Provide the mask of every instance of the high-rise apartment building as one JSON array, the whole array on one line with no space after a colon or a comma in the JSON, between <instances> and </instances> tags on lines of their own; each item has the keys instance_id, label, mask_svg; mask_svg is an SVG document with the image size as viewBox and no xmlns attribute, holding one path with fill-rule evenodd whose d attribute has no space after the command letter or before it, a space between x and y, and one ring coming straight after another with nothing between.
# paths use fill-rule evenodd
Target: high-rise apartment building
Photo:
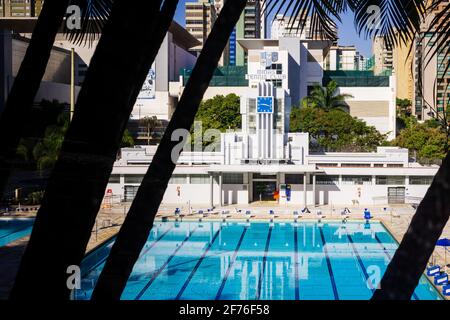
<instances>
[{"instance_id":1,"label":"high-rise apartment building","mask_svg":"<svg viewBox=\"0 0 450 320\"><path fill-rule=\"evenodd\" d=\"M294 19L288 16L278 15L273 21L271 27L271 39L278 39L284 37L292 37L299 38L303 40L316 40L325 39L333 41L333 44L337 45L337 30L336 26L330 26L333 32L333 37L325 37L317 30L313 33L311 26L311 18L309 15L304 21L304 25L303 29L300 28L301 22L299 18Z\"/></svg>"},{"instance_id":2,"label":"high-rise apartment building","mask_svg":"<svg viewBox=\"0 0 450 320\"><path fill-rule=\"evenodd\" d=\"M373 42L374 66L374 74L380 74L384 72L389 71L393 69L393 49L388 46L386 42L382 36L376 36Z\"/></svg>"},{"instance_id":3,"label":"high-rise apartment building","mask_svg":"<svg viewBox=\"0 0 450 320\"><path fill-rule=\"evenodd\" d=\"M196 2L185 2L186 26L186 30L193 35L196 39L200 41L202 44L192 49L194 51L198 54L202 49L205 42L226 0L199 0ZM225 65L229 63L229 56L230 46L228 43L219 62L219 65Z\"/></svg>"},{"instance_id":4,"label":"high-rise apartment building","mask_svg":"<svg viewBox=\"0 0 450 320\"><path fill-rule=\"evenodd\" d=\"M200 52L203 47L203 45L207 38L217 17L216 8L213 1L209 0L197 0L197 2L185 2L186 30L194 36L202 44L192 49L194 51Z\"/></svg>"},{"instance_id":5,"label":"high-rise apartment building","mask_svg":"<svg viewBox=\"0 0 450 320\"><path fill-rule=\"evenodd\" d=\"M400 42L393 50L393 74L396 79L396 97L400 99L407 99L413 101L414 84L413 83L413 67L414 53L411 49L412 42L410 41L407 43Z\"/></svg>"},{"instance_id":6,"label":"high-rise apartment building","mask_svg":"<svg viewBox=\"0 0 450 320\"><path fill-rule=\"evenodd\" d=\"M422 31L416 38L414 46L414 85L413 106L412 110L419 120L425 120L439 117L445 110L450 103L450 72L446 72L446 68L450 61L450 57L444 53L450 44L447 42L442 53L438 50L437 54L433 54L437 46L442 47L443 43L436 43L436 36L432 36L436 30L430 30L430 24L436 15L446 8L450 1L444 1L428 14L421 28Z\"/></svg>"},{"instance_id":7,"label":"high-rise apartment building","mask_svg":"<svg viewBox=\"0 0 450 320\"><path fill-rule=\"evenodd\" d=\"M350 71L359 70L359 54L356 50L355 46L342 46L336 45L338 46L331 46L327 55L325 59L325 70L341 70Z\"/></svg>"},{"instance_id":8,"label":"high-rise apartment building","mask_svg":"<svg viewBox=\"0 0 450 320\"><path fill-rule=\"evenodd\" d=\"M0 0L0 17L37 17L40 13L43 4L43 0Z\"/></svg>"},{"instance_id":9,"label":"high-rise apartment building","mask_svg":"<svg viewBox=\"0 0 450 320\"><path fill-rule=\"evenodd\" d=\"M245 8L236 26L236 39L265 39L265 15L261 13L263 13L263 4L261 0L248 0ZM235 57L236 65L245 65L247 62L247 56L246 52L242 46L238 43L235 44L236 50L235 49L236 55ZM232 45L230 43L230 48Z\"/></svg>"}]
</instances>

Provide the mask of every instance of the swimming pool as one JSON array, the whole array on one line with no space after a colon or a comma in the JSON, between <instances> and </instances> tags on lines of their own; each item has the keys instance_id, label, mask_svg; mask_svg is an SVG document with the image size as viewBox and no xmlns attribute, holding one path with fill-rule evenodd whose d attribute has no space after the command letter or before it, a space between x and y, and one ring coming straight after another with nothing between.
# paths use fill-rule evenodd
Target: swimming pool
<instances>
[{"instance_id":1,"label":"swimming pool","mask_svg":"<svg viewBox=\"0 0 450 320\"><path fill-rule=\"evenodd\" d=\"M0 218L0 246L3 246L9 243L17 240L30 234L34 220L29 218Z\"/></svg>"},{"instance_id":2,"label":"swimming pool","mask_svg":"<svg viewBox=\"0 0 450 320\"><path fill-rule=\"evenodd\" d=\"M365 300L370 298L375 287L397 247L397 243L380 223L365 224L356 222L338 223L316 223L312 222L288 223L184 222L157 222L153 229L122 295L123 300L195 299L248 300L260 299L275 300ZM85 258L82 265L82 288L75 293L75 299L89 299L112 244L112 240ZM442 299L439 294L426 278L422 277L412 299L429 300Z\"/></svg>"}]
</instances>

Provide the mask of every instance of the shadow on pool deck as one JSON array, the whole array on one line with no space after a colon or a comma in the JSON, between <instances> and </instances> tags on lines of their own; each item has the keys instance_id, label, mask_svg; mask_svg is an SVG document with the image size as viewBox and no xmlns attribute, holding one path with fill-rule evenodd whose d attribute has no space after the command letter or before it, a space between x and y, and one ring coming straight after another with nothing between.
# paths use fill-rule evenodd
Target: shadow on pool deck
<instances>
[{"instance_id":1,"label":"shadow on pool deck","mask_svg":"<svg viewBox=\"0 0 450 320\"><path fill-rule=\"evenodd\" d=\"M0 299L3 300L7 299L12 288L20 262L26 246L28 242L29 237L25 237L18 240L14 242L0 248Z\"/></svg>"}]
</instances>

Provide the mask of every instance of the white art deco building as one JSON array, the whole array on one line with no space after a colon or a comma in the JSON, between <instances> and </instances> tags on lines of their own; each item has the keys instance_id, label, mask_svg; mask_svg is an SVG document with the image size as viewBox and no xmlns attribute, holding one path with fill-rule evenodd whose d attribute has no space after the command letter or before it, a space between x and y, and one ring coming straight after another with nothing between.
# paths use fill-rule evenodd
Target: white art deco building
<instances>
[{"instance_id":1,"label":"white art deco building","mask_svg":"<svg viewBox=\"0 0 450 320\"><path fill-rule=\"evenodd\" d=\"M287 38L276 40L238 40L247 51L248 61L245 87L209 87L206 97L216 91L225 94L232 92L240 94L242 121L242 131L221 133L220 144L215 150L204 150L200 152L183 151L180 157L163 199L164 204L184 205L188 203L213 207L228 205L246 205L258 201L276 201L280 204L302 207L317 205L367 205L395 203L416 203L423 197L438 167L434 166L423 166L409 161L408 150L395 147L380 147L373 153L314 153L309 150L309 133L289 133L289 119L292 106L306 95L310 86L324 80L323 62L330 45L328 41L313 41ZM120 158L115 163L108 188L113 194L127 201L132 200L156 150L157 146L142 146L138 148L122 149ZM369 108L384 108L385 112L375 111L380 115L374 123L380 123L380 128L391 128L395 118L395 92L392 79L388 77L382 81L376 81L378 88L351 87L353 81L347 81L348 88L353 91L353 105L360 111L365 104ZM369 110L364 113L369 118L373 113ZM350 114L352 111L352 102L349 100Z\"/></svg>"}]
</instances>

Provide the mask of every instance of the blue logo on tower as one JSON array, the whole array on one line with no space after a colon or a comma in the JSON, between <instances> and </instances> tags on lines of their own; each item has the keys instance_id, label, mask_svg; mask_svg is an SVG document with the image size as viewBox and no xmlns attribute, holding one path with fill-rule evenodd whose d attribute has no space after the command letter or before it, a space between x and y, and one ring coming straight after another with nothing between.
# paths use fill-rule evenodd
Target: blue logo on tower
<instances>
[{"instance_id":1,"label":"blue logo on tower","mask_svg":"<svg viewBox=\"0 0 450 320\"><path fill-rule=\"evenodd\" d=\"M257 100L257 113L273 113L273 101L274 103L273 97L258 97Z\"/></svg>"}]
</instances>

